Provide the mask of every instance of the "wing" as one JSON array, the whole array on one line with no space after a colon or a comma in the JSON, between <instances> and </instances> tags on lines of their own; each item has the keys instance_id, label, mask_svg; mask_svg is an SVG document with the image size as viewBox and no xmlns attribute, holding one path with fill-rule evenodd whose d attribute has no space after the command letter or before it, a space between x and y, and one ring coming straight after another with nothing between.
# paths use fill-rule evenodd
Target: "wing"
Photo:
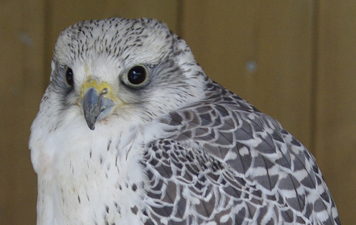
<instances>
[{"instance_id":1,"label":"wing","mask_svg":"<svg viewBox=\"0 0 356 225\"><path fill-rule=\"evenodd\" d=\"M302 144L280 126L278 122L257 110L245 101L215 83L210 83L208 87L208 95L205 101L170 114L170 120L161 120L168 125L167 130L170 134L169 138L152 142L144 155L145 159L142 163L150 181L150 186L144 201L149 205L145 213L148 217L146 224L340 224L336 208L329 191L315 162L314 158Z\"/></svg>"}]
</instances>

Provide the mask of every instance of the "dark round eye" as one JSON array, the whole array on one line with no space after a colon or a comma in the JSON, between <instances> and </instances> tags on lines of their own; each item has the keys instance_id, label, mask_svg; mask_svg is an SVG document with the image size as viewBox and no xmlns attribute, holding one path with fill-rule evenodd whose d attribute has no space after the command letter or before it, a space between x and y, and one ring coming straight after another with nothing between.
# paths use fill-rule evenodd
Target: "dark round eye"
<instances>
[{"instance_id":1,"label":"dark round eye","mask_svg":"<svg viewBox=\"0 0 356 225\"><path fill-rule=\"evenodd\" d=\"M130 84L135 85L133 86L139 85L145 82L147 77L147 72L145 68L146 67L141 66L137 65L139 66L135 66L128 71L127 78Z\"/></svg>"},{"instance_id":2,"label":"dark round eye","mask_svg":"<svg viewBox=\"0 0 356 225\"><path fill-rule=\"evenodd\" d=\"M72 87L74 84L74 74L71 68L69 67L67 67L66 72L66 81L68 85Z\"/></svg>"}]
</instances>

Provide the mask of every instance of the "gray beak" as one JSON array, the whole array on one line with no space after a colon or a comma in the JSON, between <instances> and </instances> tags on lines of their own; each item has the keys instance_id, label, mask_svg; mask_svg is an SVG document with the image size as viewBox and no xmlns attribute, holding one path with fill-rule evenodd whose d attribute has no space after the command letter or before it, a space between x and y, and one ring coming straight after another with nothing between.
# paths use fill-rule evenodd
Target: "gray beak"
<instances>
[{"instance_id":1,"label":"gray beak","mask_svg":"<svg viewBox=\"0 0 356 225\"><path fill-rule=\"evenodd\" d=\"M84 111L84 116L88 126L91 130L95 130L95 123L100 120L110 115L115 105L115 103L110 99L103 96L107 93L107 89L103 89L99 94L95 88L91 87L85 93L81 103L82 103L83 113Z\"/></svg>"}]
</instances>

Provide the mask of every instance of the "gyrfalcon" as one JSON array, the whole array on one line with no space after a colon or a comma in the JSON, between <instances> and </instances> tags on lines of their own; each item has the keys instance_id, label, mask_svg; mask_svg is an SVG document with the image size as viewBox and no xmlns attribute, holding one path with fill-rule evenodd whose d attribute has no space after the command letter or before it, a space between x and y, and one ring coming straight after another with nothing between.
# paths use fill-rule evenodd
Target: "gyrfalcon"
<instances>
[{"instance_id":1,"label":"gyrfalcon","mask_svg":"<svg viewBox=\"0 0 356 225\"><path fill-rule=\"evenodd\" d=\"M340 224L337 209L325 182L312 154L274 119L260 111L244 100L207 77L184 40L170 31L165 24L153 19L136 19L111 18L103 20L94 20L80 22L64 30L60 35L55 46L50 83L42 99L39 112L31 128L30 147L33 166L38 175L37 225L129 225L179 224L183 225L256 224Z\"/></svg>"}]
</instances>

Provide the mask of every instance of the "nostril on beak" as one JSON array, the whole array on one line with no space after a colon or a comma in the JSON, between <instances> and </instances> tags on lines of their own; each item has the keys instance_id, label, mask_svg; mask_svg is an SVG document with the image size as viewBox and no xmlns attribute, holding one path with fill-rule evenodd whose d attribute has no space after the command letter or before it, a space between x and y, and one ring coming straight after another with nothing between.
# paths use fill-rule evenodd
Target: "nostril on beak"
<instances>
[{"instance_id":1,"label":"nostril on beak","mask_svg":"<svg viewBox=\"0 0 356 225\"><path fill-rule=\"evenodd\" d=\"M105 88L101 91L100 95L103 95L108 93L108 89L106 88Z\"/></svg>"}]
</instances>

